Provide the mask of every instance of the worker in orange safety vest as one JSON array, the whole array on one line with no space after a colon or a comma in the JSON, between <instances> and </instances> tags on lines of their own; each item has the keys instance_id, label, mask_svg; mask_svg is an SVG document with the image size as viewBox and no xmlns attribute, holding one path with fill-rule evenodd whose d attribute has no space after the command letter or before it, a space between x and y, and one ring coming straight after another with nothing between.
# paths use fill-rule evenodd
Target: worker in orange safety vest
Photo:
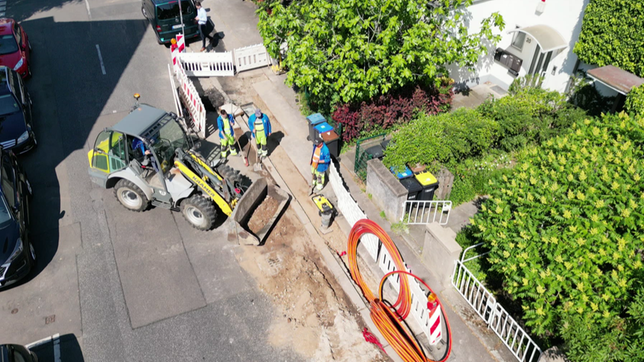
<instances>
[{"instance_id":1,"label":"worker in orange safety vest","mask_svg":"<svg viewBox=\"0 0 644 362\"><path fill-rule=\"evenodd\" d=\"M323 190L325 179L325 174L328 168L331 161L330 152L326 145L319 136L314 139L314 145L310 164L311 164L312 177L313 177L312 183L312 187L319 191Z\"/></svg>"}]
</instances>

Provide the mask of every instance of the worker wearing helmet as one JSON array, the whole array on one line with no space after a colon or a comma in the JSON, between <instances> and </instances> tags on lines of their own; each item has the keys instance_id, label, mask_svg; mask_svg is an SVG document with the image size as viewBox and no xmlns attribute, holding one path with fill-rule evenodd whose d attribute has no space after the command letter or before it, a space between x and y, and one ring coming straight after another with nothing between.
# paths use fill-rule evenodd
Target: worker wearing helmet
<instances>
[{"instance_id":1,"label":"worker wearing helmet","mask_svg":"<svg viewBox=\"0 0 644 362\"><path fill-rule=\"evenodd\" d=\"M248 123L250 131L252 136L255 140L257 145L257 152L260 157L266 157L268 153L267 150L267 139L271 134L271 124L268 117L259 109L256 109L254 114L249 117Z\"/></svg>"},{"instance_id":2,"label":"worker wearing helmet","mask_svg":"<svg viewBox=\"0 0 644 362\"><path fill-rule=\"evenodd\" d=\"M233 155L238 155L234 145L235 141L234 136L234 132L233 128L234 124L234 117L222 109L220 111L220 115L217 119L217 123L219 131L220 142L221 152L221 158L227 158L228 154Z\"/></svg>"},{"instance_id":3,"label":"worker wearing helmet","mask_svg":"<svg viewBox=\"0 0 644 362\"><path fill-rule=\"evenodd\" d=\"M331 159L329 149L319 136L314 138L314 145L310 164L313 178L312 182L312 186L318 191L322 190L324 186L325 174L329 166Z\"/></svg>"}]
</instances>

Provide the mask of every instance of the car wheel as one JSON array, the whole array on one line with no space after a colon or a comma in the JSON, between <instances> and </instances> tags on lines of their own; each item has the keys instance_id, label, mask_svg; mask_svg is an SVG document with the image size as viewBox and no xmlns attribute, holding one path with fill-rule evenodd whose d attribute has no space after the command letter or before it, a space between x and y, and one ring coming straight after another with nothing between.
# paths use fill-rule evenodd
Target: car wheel
<instances>
[{"instance_id":1,"label":"car wheel","mask_svg":"<svg viewBox=\"0 0 644 362\"><path fill-rule=\"evenodd\" d=\"M194 195L182 203L182 213L185 219L196 229L204 231L211 229L216 218L216 210L214 205L211 201L200 195Z\"/></svg>"},{"instance_id":2,"label":"car wheel","mask_svg":"<svg viewBox=\"0 0 644 362\"><path fill-rule=\"evenodd\" d=\"M149 201L147 197L140 188L130 181L122 179L116 183L114 192L117 199L126 209L137 212L144 211L149 206Z\"/></svg>"}]
</instances>

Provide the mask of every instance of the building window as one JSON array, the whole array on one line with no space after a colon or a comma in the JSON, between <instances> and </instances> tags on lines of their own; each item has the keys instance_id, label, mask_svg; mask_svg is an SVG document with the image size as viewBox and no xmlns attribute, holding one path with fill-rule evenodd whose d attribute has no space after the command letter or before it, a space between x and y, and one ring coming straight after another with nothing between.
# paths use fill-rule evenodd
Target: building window
<instances>
[{"instance_id":1,"label":"building window","mask_svg":"<svg viewBox=\"0 0 644 362\"><path fill-rule=\"evenodd\" d=\"M519 50L522 50L525 41L526 35L525 33L516 31L518 32L514 33L511 45L515 48Z\"/></svg>"}]
</instances>

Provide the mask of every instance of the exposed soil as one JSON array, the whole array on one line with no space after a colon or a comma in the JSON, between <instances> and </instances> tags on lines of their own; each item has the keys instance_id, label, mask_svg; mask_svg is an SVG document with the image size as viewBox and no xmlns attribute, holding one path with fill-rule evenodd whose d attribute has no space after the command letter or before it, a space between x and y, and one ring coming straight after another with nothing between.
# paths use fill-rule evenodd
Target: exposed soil
<instances>
[{"instance_id":1,"label":"exposed soil","mask_svg":"<svg viewBox=\"0 0 644 362\"><path fill-rule=\"evenodd\" d=\"M279 220L263 247L245 247L237 256L241 266L255 278L260 289L269 295L278 309L278 314L271 327L269 341L276 346L282 348L292 348L309 361L390 361L376 346L365 341L362 335L362 321L352 305L347 302L345 294L327 269L295 213L289 208Z\"/></svg>"},{"instance_id":2,"label":"exposed soil","mask_svg":"<svg viewBox=\"0 0 644 362\"><path fill-rule=\"evenodd\" d=\"M253 213L248 223L249 230L256 234L267 224L274 215L278 208L279 202L275 199L269 196L267 196L257 208Z\"/></svg>"}]
</instances>

